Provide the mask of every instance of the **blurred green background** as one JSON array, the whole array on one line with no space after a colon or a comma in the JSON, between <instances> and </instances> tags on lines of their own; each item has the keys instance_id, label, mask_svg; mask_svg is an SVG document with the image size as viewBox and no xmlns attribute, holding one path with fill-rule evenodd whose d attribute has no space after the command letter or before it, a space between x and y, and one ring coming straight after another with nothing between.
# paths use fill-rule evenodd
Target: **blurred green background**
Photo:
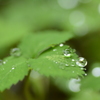
<instances>
[{"instance_id":1,"label":"blurred green background","mask_svg":"<svg viewBox=\"0 0 100 100\"><path fill-rule=\"evenodd\" d=\"M75 38L69 41L68 42L77 50L79 54L85 57L88 61L87 71L86 72L91 74L90 70L95 67L100 66L93 63L100 63L100 0L0 0L0 59L1 59L9 55L9 51L12 47L16 46L25 35L39 31L50 30L67 31L71 32L75 34ZM33 77L31 84L36 84L30 87L34 89L27 90L23 90L24 82L28 78L25 78L23 82L19 82L17 85L12 87L11 90L7 90L0 94L0 100L44 100L45 97L46 99L47 100L84 100L82 99L91 100L100 100L100 94L94 91L92 87L95 85L91 86L92 90L90 88L87 90L85 90L89 87L84 85L85 79L83 79L83 87L84 91L80 92L78 94L68 90L68 87L66 87L67 82L66 80L58 79L48 79L39 75L37 78ZM86 77L86 81L89 85L95 79L90 76L92 75ZM37 98L38 99L33 99L34 95L34 93ZM100 87L99 84L99 80L97 83L98 88ZM90 95L94 95L92 99ZM24 91L26 91L32 91L27 93L27 92ZM84 98L88 96L88 99ZM25 97L26 93L28 95ZM25 92L24 94L23 91Z\"/></svg>"}]
</instances>

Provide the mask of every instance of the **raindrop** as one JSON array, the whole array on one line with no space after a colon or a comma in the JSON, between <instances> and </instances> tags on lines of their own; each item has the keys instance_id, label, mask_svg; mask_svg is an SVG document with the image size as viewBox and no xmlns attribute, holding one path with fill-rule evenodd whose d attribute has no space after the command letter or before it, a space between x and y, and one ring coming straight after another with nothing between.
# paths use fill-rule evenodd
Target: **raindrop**
<instances>
[{"instance_id":1,"label":"raindrop","mask_svg":"<svg viewBox=\"0 0 100 100\"><path fill-rule=\"evenodd\" d=\"M57 51L57 49L53 49L53 51Z\"/></svg>"},{"instance_id":2,"label":"raindrop","mask_svg":"<svg viewBox=\"0 0 100 100\"><path fill-rule=\"evenodd\" d=\"M61 43L59 46L62 47L65 45Z\"/></svg>"},{"instance_id":3,"label":"raindrop","mask_svg":"<svg viewBox=\"0 0 100 100\"><path fill-rule=\"evenodd\" d=\"M92 70L92 75L96 77L100 77L100 67L97 67Z\"/></svg>"},{"instance_id":4,"label":"raindrop","mask_svg":"<svg viewBox=\"0 0 100 100\"><path fill-rule=\"evenodd\" d=\"M65 66L70 66L67 64L65 64Z\"/></svg>"},{"instance_id":5,"label":"raindrop","mask_svg":"<svg viewBox=\"0 0 100 100\"><path fill-rule=\"evenodd\" d=\"M87 64L87 62L85 58L81 57L80 56L76 62L77 65L81 67L85 67Z\"/></svg>"},{"instance_id":6,"label":"raindrop","mask_svg":"<svg viewBox=\"0 0 100 100\"><path fill-rule=\"evenodd\" d=\"M84 68L81 68L82 71Z\"/></svg>"},{"instance_id":7,"label":"raindrop","mask_svg":"<svg viewBox=\"0 0 100 100\"><path fill-rule=\"evenodd\" d=\"M12 70L16 69L14 68L13 66Z\"/></svg>"},{"instance_id":8,"label":"raindrop","mask_svg":"<svg viewBox=\"0 0 100 100\"><path fill-rule=\"evenodd\" d=\"M10 55L12 56L19 57L21 54L21 52L19 48L15 48L11 49Z\"/></svg>"},{"instance_id":9,"label":"raindrop","mask_svg":"<svg viewBox=\"0 0 100 100\"><path fill-rule=\"evenodd\" d=\"M72 59L72 61L75 61L75 59Z\"/></svg>"},{"instance_id":10,"label":"raindrop","mask_svg":"<svg viewBox=\"0 0 100 100\"><path fill-rule=\"evenodd\" d=\"M78 79L71 79L69 82L68 86L71 91L74 92L79 92L80 90L80 85L82 84L78 83L82 80Z\"/></svg>"},{"instance_id":11,"label":"raindrop","mask_svg":"<svg viewBox=\"0 0 100 100\"><path fill-rule=\"evenodd\" d=\"M86 76L87 76L86 72L85 75Z\"/></svg>"},{"instance_id":12,"label":"raindrop","mask_svg":"<svg viewBox=\"0 0 100 100\"><path fill-rule=\"evenodd\" d=\"M71 57L71 50L69 49L65 49L64 52L64 56L67 57Z\"/></svg>"},{"instance_id":13,"label":"raindrop","mask_svg":"<svg viewBox=\"0 0 100 100\"><path fill-rule=\"evenodd\" d=\"M3 64L6 64L6 61L3 61Z\"/></svg>"}]
</instances>

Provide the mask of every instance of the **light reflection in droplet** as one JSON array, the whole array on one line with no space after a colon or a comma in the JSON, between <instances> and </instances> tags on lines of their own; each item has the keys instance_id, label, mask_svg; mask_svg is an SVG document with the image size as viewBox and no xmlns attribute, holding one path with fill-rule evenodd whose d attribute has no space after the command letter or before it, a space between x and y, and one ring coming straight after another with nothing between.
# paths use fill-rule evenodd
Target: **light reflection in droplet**
<instances>
[{"instance_id":1,"label":"light reflection in droplet","mask_svg":"<svg viewBox=\"0 0 100 100\"><path fill-rule=\"evenodd\" d=\"M86 73L83 75L87 76L87 73Z\"/></svg>"},{"instance_id":2,"label":"light reflection in droplet","mask_svg":"<svg viewBox=\"0 0 100 100\"><path fill-rule=\"evenodd\" d=\"M75 59L72 59L72 61L75 61Z\"/></svg>"},{"instance_id":3,"label":"light reflection in droplet","mask_svg":"<svg viewBox=\"0 0 100 100\"><path fill-rule=\"evenodd\" d=\"M5 60L3 63L4 64L6 64Z\"/></svg>"},{"instance_id":4,"label":"light reflection in droplet","mask_svg":"<svg viewBox=\"0 0 100 100\"><path fill-rule=\"evenodd\" d=\"M72 51L70 49L66 49L62 52L64 52L64 56L67 57L71 57L72 53L71 55Z\"/></svg>"},{"instance_id":5,"label":"light reflection in droplet","mask_svg":"<svg viewBox=\"0 0 100 100\"><path fill-rule=\"evenodd\" d=\"M74 26L80 26L84 24L85 20L85 16L83 12L77 10L75 11L74 11L70 14L69 19L70 23Z\"/></svg>"},{"instance_id":6,"label":"light reflection in droplet","mask_svg":"<svg viewBox=\"0 0 100 100\"><path fill-rule=\"evenodd\" d=\"M77 65L81 67L85 67L87 64L87 60L85 58L81 57L80 56L76 62L76 66Z\"/></svg>"},{"instance_id":7,"label":"light reflection in droplet","mask_svg":"<svg viewBox=\"0 0 100 100\"><path fill-rule=\"evenodd\" d=\"M12 70L16 69L14 68L13 66Z\"/></svg>"},{"instance_id":8,"label":"light reflection in droplet","mask_svg":"<svg viewBox=\"0 0 100 100\"><path fill-rule=\"evenodd\" d=\"M78 83L82 80L78 79L71 79L69 82L68 86L71 91L74 92L79 92L80 90L80 85L82 84Z\"/></svg>"},{"instance_id":9,"label":"light reflection in droplet","mask_svg":"<svg viewBox=\"0 0 100 100\"><path fill-rule=\"evenodd\" d=\"M61 43L59 46L62 47L65 45Z\"/></svg>"},{"instance_id":10,"label":"light reflection in droplet","mask_svg":"<svg viewBox=\"0 0 100 100\"><path fill-rule=\"evenodd\" d=\"M67 64L65 64L65 66L70 66Z\"/></svg>"},{"instance_id":11,"label":"light reflection in droplet","mask_svg":"<svg viewBox=\"0 0 100 100\"><path fill-rule=\"evenodd\" d=\"M100 77L100 67L97 67L92 70L92 75L96 77Z\"/></svg>"},{"instance_id":12,"label":"light reflection in droplet","mask_svg":"<svg viewBox=\"0 0 100 100\"><path fill-rule=\"evenodd\" d=\"M71 9L75 8L78 4L79 1L77 0L58 0L58 3L62 8L67 9Z\"/></svg>"}]
</instances>

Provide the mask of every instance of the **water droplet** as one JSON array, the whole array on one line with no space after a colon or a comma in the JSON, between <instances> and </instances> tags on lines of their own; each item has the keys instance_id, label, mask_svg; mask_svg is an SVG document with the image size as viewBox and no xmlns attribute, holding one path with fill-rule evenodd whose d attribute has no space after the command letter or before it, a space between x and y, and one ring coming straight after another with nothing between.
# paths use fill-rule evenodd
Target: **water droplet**
<instances>
[{"instance_id":1,"label":"water droplet","mask_svg":"<svg viewBox=\"0 0 100 100\"><path fill-rule=\"evenodd\" d=\"M81 57L80 56L76 62L77 65L81 67L85 67L87 64L87 62L85 58Z\"/></svg>"},{"instance_id":2,"label":"water droplet","mask_svg":"<svg viewBox=\"0 0 100 100\"><path fill-rule=\"evenodd\" d=\"M75 61L75 59L72 59L72 61Z\"/></svg>"},{"instance_id":3,"label":"water droplet","mask_svg":"<svg viewBox=\"0 0 100 100\"><path fill-rule=\"evenodd\" d=\"M14 68L13 66L12 70L16 69Z\"/></svg>"},{"instance_id":4,"label":"water droplet","mask_svg":"<svg viewBox=\"0 0 100 100\"><path fill-rule=\"evenodd\" d=\"M21 52L19 48L15 48L11 49L10 55L12 56L19 57L21 54Z\"/></svg>"},{"instance_id":5,"label":"water droplet","mask_svg":"<svg viewBox=\"0 0 100 100\"><path fill-rule=\"evenodd\" d=\"M70 66L67 64L65 64L65 66Z\"/></svg>"},{"instance_id":6,"label":"water droplet","mask_svg":"<svg viewBox=\"0 0 100 100\"><path fill-rule=\"evenodd\" d=\"M87 76L86 72L85 75L86 76Z\"/></svg>"},{"instance_id":7,"label":"water droplet","mask_svg":"<svg viewBox=\"0 0 100 100\"><path fill-rule=\"evenodd\" d=\"M58 45L61 47L62 47L65 45L63 44Z\"/></svg>"},{"instance_id":8,"label":"water droplet","mask_svg":"<svg viewBox=\"0 0 100 100\"><path fill-rule=\"evenodd\" d=\"M65 49L64 52L64 56L67 57L71 57L72 54L70 53L72 53L70 49Z\"/></svg>"},{"instance_id":9,"label":"water droplet","mask_svg":"<svg viewBox=\"0 0 100 100\"><path fill-rule=\"evenodd\" d=\"M71 79L68 84L69 89L73 92L79 92L80 90L80 85L82 84L78 83L82 80L78 79Z\"/></svg>"},{"instance_id":10,"label":"water droplet","mask_svg":"<svg viewBox=\"0 0 100 100\"><path fill-rule=\"evenodd\" d=\"M3 60L0 60L0 65L2 65L3 64Z\"/></svg>"},{"instance_id":11,"label":"water droplet","mask_svg":"<svg viewBox=\"0 0 100 100\"><path fill-rule=\"evenodd\" d=\"M53 51L57 51L57 49L53 49Z\"/></svg>"},{"instance_id":12,"label":"water droplet","mask_svg":"<svg viewBox=\"0 0 100 100\"><path fill-rule=\"evenodd\" d=\"M6 61L3 61L3 64L6 64Z\"/></svg>"},{"instance_id":13,"label":"water droplet","mask_svg":"<svg viewBox=\"0 0 100 100\"><path fill-rule=\"evenodd\" d=\"M96 77L100 77L100 67L97 67L92 70L92 75Z\"/></svg>"},{"instance_id":14,"label":"water droplet","mask_svg":"<svg viewBox=\"0 0 100 100\"><path fill-rule=\"evenodd\" d=\"M81 68L82 71L84 68Z\"/></svg>"}]
</instances>

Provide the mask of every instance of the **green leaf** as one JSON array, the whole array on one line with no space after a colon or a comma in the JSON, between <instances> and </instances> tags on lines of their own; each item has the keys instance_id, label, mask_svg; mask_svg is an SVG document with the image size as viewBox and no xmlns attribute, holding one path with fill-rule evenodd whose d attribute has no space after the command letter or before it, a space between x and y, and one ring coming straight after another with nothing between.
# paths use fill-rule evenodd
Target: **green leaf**
<instances>
[{"instance_id":1,"label":"green leaf","mask_svg":"<svg viewBox=\"0 0 100 100\"><path fill-rule=\"evenodd\" d=\"M17 83L18 81L23 79L25 75L29 74L28 73L28 69L29 71L26 61L27 60L22 57L18 58L9 57L4 60L6 63L2 65L0 65L0 91L2 91L7 88L8 88L12 87L10 86Z\"/></svg>"},{"instance_id":2,"label":"green leaf","mask_svg":"<svg viewBox=\"0 0 100 100\"><path fill-rule=\"evenodd\" d=\"M29 35L25 38L24 38L19 46L20 50L21 49L24 56L30 58L30 57L34 57L40 53L40 52L49 47L53 45L54 44L58 44L67 40L68 40L73 37L73 34L68 32L64 32L52 31L44 31L46 32L41 32L34 34Z\"/></svg>"},{"instance_id":3,"label":"green leaf","mask_svg":"<svg viewBox=\"0 0 100 100\"><path fill-rule=\"evenodd\" d=\"M77 61L78 57L74 51L74 50L70 48L71 53L71 57L65 57L63 53L64 49L68 49L70 47L68 46L62 46L64 47L56 46L58 47L54 47L49 50L46 51L48 52L43 52L45 53L41 54L39 58L35 59L30 59L29 62L31 64L31 68L33 68L33 70L37 71L42 74L46 76L58 77L73 78L71 77L78 78L78 76L84 76L82 75L86 73L77 65L76 64L76 59ZM71 61L74 59L75 61Z\"/></svg>"}]
</instances>

